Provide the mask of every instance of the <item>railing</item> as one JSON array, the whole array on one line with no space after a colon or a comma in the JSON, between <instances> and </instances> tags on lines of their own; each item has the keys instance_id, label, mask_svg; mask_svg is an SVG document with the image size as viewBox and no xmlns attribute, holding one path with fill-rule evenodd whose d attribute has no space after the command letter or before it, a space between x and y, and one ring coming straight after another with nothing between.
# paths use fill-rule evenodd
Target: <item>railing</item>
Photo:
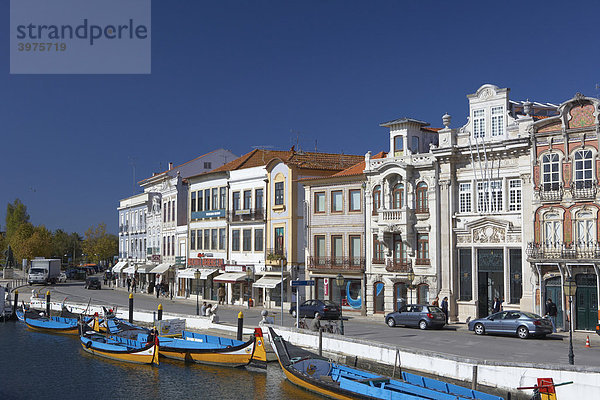
<instances>
[{"instance_id":1,"label":"railing","mask_svg":"<svg viewBox=\"0 0 600 400\"><path fill-rule=\"evenodd\" d=\"M418 265L430 265L430 259L428 258L417 258L415 264Z\"/></svg>"},{"instance_id":2,"label":"railing","mask_svg":"<svg viewBox=\"0 0 600 400\"><path fill-rule=\"evenodd\" d=\"M360 271L365 269L366 263L366 258L348 257L319 257L309 256L309 262L308 269L311 270L323 269L342 270L356 270Z\"/></svg>"},{"instance_id":3,"label":"railing","mask_svg":"<svg viewBox=\"0 0 600 400\"><path fill-rule=\"evenodd\" d=\"M564 190L562 184L546 184L542 183L537 191L539 196L540 200L545 201L561 201L563 196Z\"/></svg>"},{"instance_id":4,"label":"railing","mask_svg":"<svg viewBox=\"0 0 600 400\"><path fill-rule=\"evenodd\" d=\"M231 211L228 214L228 220L231 222L258 221L263 221L265 218L264 208L260 208L258 209L250 209Z\"/></svg>"},{"instance_id":5,"label":"railing","mask_svg":"<svg viewBox=\"0 0 600 400\"><path fill-rule=\"evenodd\" d=\"M386 210L382 210L381 213L381 220L387 222L398 222L405 221L406 219L406 210L398 209L390 209Z\"/></svg>"},{"instance_id":6,"label":"railing","mask_svg":"<svg viewBox=\"0 0 600 400\"><path fill-rule=\"evenodd\" d=\"M386 271L391 272L408 272L412 271L412 263L410 259L398 260L388 259L386 263Z\"/></svg>"},{"instance_id":7,"label":"railing","mask_svg":"<svg viewBox=\"0 0 600 400\"><path fill-rule=\"evenodd\" d=\"M600 259L600 242L557 242L553 243L547 242L543 242L539 243L535 242L529 242L527 246L526 253L531 259Z\"/></svg>"},{"instance_id":8,"label":"railing","mask_svg":"<svg viewBox=\"0 0 600 400\"><path fill-rule=\"evenodd\" d=\"M584 199L595 198L597 193L597 186L596 182L588 181L572 182L571 193L574 199Z\"/></svg>"},{"instance_id":9,"label":"railing","mask_svg":"<svg viewBox=\"0 0 600 400\"><path fill-rule=\"evenodd\" d=\"M429 213L429 208L427 207L419 207L415 209L415 213L420 214L424 214Z\"/></svg>"},{"instance_id":10,"label":"railing","mask_svg":"<svg viewBox=\"0 0 600 400\"><path fill-rule=\"evenodd\" d=\"M379 258L375 257L373 258L372 259L372 264L385 264L386 262L385 258Z\"/></svg>"},{"instance_id":11,"label":"railing","mask_svg":"<svg viewBox=\"0 0 600 400\"><path fill-rule=\"evenodd\" d=\"M267 251L267 256L265 262L266 264L271 265L279 265L282 259L286 260L286 262L284 262L284 266L287 261L286 250L282 248L268 248Z\"/></svg>"}]
</instances>

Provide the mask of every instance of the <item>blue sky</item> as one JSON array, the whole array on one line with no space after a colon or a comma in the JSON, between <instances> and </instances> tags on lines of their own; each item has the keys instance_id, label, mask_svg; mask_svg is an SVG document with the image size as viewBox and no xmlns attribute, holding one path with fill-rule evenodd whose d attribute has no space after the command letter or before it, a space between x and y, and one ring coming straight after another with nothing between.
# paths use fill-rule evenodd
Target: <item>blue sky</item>
<instances>
[{"instance_id":1,"label":"blue sky","mask_svg":"<svg viewBox=\"0 0 600 400\"><path fill-rule=\"evenodd\" d=\"M511 99L561 103L578 92L598 97L596 85L600 83L596 20L600 6L597 2L533 2L333 1L152 1L152 75L9 75L9 1L0 4L0 32L5 51L0 53L0 127L2 144L0 182L0 225L3 230L6 204L18 197L27 205L33 224L82 233L89 227L104 221L111 232L116 233L118 200L133 194L133 163L136 182L166 167L169 162L180 164L221 146L241 155L260 145L288 150L297 140L303 149L335 152L359 154L387 149L388 135L378 123L407 115L441 127L441 116L447 112L453 116L452 128L465 124L467 109L466 96L486 82L511 88Z\"/></svg>"}]
</instances>

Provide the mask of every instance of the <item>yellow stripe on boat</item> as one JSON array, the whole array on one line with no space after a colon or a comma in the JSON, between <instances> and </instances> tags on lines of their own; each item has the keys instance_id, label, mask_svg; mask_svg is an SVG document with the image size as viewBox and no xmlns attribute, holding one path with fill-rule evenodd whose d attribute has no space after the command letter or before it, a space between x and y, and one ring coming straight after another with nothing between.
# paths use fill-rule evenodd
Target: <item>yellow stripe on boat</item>
<instances>
[{"instance_id":1,"label":"yellow stripe on boat","mask_svg":"<svg viewBox=\"0 0 600 400\"><path fill-rule=\"evenodd\" d=\"M134 353L128 353L108 352L96 349L91 348L87 348L82 341L82 346L85 351L91 354L119 361L142 364L151 364L155 363L158 364L158 359L155 360L155 347L142 351Z\"/></svg>"},{"instance_id":2,"label":"yellow stripe on boat","mask_svg":"<svg viewBox=\"0 0 600 400\"><path fill-rule=\"evenodd\" d=\"M360 397L352 397L341 394L340 393L328 390L322 387L317 386L299 378L289 371L282 366L280 361L281 367L289 381L298 386L305 389L322 395L326 397L343 400L351 400L360 399Z\"/></svg>"}]
</instances>

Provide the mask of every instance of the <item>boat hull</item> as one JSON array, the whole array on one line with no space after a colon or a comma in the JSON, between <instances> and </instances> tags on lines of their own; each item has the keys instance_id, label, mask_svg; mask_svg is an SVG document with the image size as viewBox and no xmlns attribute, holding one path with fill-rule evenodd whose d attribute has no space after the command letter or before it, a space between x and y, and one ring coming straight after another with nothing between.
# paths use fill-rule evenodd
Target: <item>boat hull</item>
<instances>
[{"instance_id":1,"label":"boat hull","mask_svg":"<svg viewBox=\"0 0 600 400\"><path fill-rule=\"evenodd\" d=\"M16 311L17 318L25 323L29 329L41 332L72 335L79 335L78 322L76 319L59 317L51 317L49 320L47 317L39 318L27 318L25 314L21 310Z\"/></svg>"},{"instance_id":2,"label":"boat hull","mask_svg":"<svg viewBox=\"0 0 600 400\"><path fill-rule=\"evenodd\" d=\"M105 358L123 362L139 364L158 364L158 347L155 343L149 344L141 348L132 348L124 345L101 343L99 341L86 337L80 337L81 343L83 350L93 355Z\"/></svg>"}]
</instances>

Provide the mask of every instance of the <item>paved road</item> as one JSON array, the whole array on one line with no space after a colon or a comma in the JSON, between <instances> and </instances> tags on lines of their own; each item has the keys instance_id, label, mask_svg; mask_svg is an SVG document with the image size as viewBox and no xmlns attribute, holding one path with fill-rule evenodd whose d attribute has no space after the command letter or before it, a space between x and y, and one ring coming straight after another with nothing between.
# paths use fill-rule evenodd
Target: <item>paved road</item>
<instances>
[{"instance_id":1,"label":"paved road","mask_svg":"<svg viewBox=\"0 0 600 400\"><path fill-rule=\"evenodd\" d=\"M418 329L398 327L390 328L385 325L382 317L375 318L355 316L349 316L345 323L345 332L348 336L391 344L406 348L415 348L474 359L519 362L557 364L568 364L568 334L562 333L551 335L543 339L534 339L522 340L515 337L495 336L488 335L478 336L466 330L465 324L453 324L441 330L422 331ZM61 301L68 296L68 301L87 303L91 297L94 304L105 304L124 309L128 304L128 293L120 289L104 288L100 291L83 289L83 282L70 282L48 287L54 301ZM194 299L184 300L157 299L151 295L136 293L134 299L136 308L147 310L156 310L159 303L163 304L165 313L195 314L196 304ZM600 337L593 333L589 334L593 348L584 348L585 338L588 334L576 332L574 336L574 344L575 364L580 365L600 367ZM234 306L220 306L218 313L221 321L225 323L236 324L238 311L243 311L246 325L257 325L261 318L260 314L262 308L247 309ZM285 309L283 325L292 327L295 321ZM274 316L276 324L280 324L280 313L269 311L269 315ZM32 287L45 294L46 288ZM21 289L22 297L28 291Z\"/></svg>"}]
</instances>

